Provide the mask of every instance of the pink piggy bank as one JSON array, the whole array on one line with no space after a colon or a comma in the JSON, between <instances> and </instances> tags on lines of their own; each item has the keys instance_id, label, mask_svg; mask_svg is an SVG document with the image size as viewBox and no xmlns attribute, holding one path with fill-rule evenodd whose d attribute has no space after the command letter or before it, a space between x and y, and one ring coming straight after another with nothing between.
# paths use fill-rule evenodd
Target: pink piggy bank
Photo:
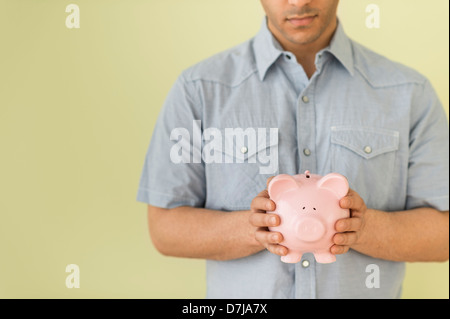
<instances>
[{"instance_id":1,"label":"pink piggy bank","mask_svg":"<svg viewBox=\"0 0 450 319\"><path fill-rule=\"evenodd\" d=\"M276 206L274 213L279 215L282 223L276 227L270 227L269 230L280 232L284 238L282 245L288 248L289 252L286 256L282 256L281 260L286 263L296 263L300 261L303 253L312 252L318 263L331 263L336 261L336 257L329 251L333 244L332 239L336 233L335 224L337 220L349 217L349 210L340 208L339 200L348 194L349 188L348 180L340 174L332 173L325 176L314 175L307 171L303 174L293 176L282 174L272 179L268 187L269 196L275 202Z\"/></svg>"}]
</instances>

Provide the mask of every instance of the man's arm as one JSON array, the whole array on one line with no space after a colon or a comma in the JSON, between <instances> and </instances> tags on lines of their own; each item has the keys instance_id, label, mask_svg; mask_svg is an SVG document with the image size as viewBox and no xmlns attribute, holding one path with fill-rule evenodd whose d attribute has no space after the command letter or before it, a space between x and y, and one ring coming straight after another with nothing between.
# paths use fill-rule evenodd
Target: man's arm
<instances>
[{"instance_id":1,"label":"man's arm","mask_svg":"<svg viewBox=\"0 0 450 319\"><path fill-rule=\"evenodd\" d=\"M377 210L366 209L362 199L354 193L341 201L341 206L351 208L353 218L341 220L336 223L336 231L346 233L334 235L334 243L340 245L347 245L359 252L377 258L395 261L417 262L422 261L447 261L449 257L449 211L443 212L430 208L419 208L407 211L391 212L385 212ZM342 246L334 246L335 253L342 251ZM365 221L357 221L361 218Z\"/></svg>"},{"instance_id":2,"label":"man's arm","mask_svg":"<svg viewBox=\"0 0 450 319\"><path fill-rule=\"evenodd\" d=\"M225 212L189 207L180 207L172 209L165 209L148 205L148 225L151 238L157 250L164 255L168 256L220 260L227 260L245 257L265 249L254 237L256 228L249 224L250 211Z\"/></svg>"}]
</instances>

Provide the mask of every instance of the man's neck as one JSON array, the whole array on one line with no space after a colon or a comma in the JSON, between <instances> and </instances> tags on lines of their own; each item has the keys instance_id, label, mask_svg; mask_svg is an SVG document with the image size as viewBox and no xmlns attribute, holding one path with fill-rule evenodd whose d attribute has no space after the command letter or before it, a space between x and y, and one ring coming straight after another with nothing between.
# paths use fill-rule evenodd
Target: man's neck
<instances>
[{"instance_id":1,"label":"man's neck","mask_svg":"<svg viewBox=\"0 0 450 319\"><path fill-rule=\"evenodd\" d=\"M337 19L335 19L333 23L328 26L327 28L317 40L313 42L305 44L300 44L292 42L280 35L276 28L272 27L269 20L268 25L269 29L278 41L285 51L292 52L296 57L299 64L301 64L308 78L311 78L314 73L315 73L316 69L315 61L316 55L319 51L327 47L330 43L336 30L337 26Z\"/></svg>"}]
</instances>

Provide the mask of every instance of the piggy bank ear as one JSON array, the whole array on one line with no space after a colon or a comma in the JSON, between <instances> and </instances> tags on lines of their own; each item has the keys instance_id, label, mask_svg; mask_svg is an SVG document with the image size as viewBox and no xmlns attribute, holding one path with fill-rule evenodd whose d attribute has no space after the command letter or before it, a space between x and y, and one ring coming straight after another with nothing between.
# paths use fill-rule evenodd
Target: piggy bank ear
<instances>
[{"instance_id":1,"label":"piggy bank ear","mask_svg":"<svg viewBox=\"0 0 450 319\"><path fill-rule=\"evenodd\" d=\"M335 173L331 173L321 178L318 183L318 188L326 189L331 191L340 199L347 195L349 190L349 186L348 181L345 177L339 174Z\"/></svg>"},{"instance_id":2,"label":"piggy bank ear","mask_svg":"<svg viewBox=\"0 0 450 319\"><path fill-rule=\"evenodd\" d=\"M275 199L276 200L279 196L281 194L287 191L298 188L297 182L295 180L292 176L285 174L281 174L272 179L268 186L268 192L271 199Z\"/></svg>"}]
</instances>

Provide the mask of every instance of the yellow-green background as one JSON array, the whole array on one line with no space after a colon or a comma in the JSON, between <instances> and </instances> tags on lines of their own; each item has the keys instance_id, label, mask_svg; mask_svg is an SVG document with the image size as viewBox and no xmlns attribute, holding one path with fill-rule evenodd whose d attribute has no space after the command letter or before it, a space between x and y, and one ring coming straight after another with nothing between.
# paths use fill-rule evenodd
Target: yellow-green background
<instances>
[{"instance_id":1,"label":"yellow-green background","mask_svg":"<svg viewBox=\"0 0 450 319\"><path fill-rule=\"evenodd\" d=\"M257 0L0 0L0 298L203 298L205 294L205 261L163 257L156 252L149 239L146 222L146 205L134 201L145 154L158 113L168 91L179 73L190 65L252 37L259 29L263 13ZM448 115L449 95L449 0L341 0L340 18L348 34L356 40L385 55L415 68L430 78L438 92ZM408 263L403 298L449 298L449 268L447 263ZM366 6L371 3L379 4L381 11L381 29L366 29ZM79 4L81 14L81 29L67 29L65 7L71 3ZM67 289L65 266L73 263L80 266L81 289Z\"/></svg>"}]
</instances>

